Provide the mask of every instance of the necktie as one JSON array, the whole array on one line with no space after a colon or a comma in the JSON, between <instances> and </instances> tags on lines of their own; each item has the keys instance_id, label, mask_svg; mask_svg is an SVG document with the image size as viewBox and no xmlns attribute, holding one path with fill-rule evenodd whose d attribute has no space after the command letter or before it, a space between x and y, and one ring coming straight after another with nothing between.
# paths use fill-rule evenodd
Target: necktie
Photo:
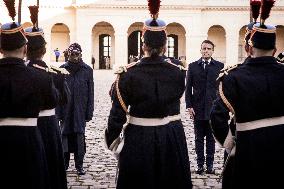
<instances>
[{"instance_id":1,"label":"necktie","mask_svg":"<svg viewBox=\"0 0 284 189\"><path fill-rule=\"evenodd\" d=\"M204 70L208 64L208 61L204 61L203 64Z\"/></svg>"}]
</instances>

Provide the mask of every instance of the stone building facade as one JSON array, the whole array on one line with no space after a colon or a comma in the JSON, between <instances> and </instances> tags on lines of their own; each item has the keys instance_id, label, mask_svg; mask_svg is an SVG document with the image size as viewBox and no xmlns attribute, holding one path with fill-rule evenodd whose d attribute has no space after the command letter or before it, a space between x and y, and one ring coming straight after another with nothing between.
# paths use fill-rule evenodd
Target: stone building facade
<instances>
[{"instance_id":1,"label":"stone building facade","mask_svg":"<svg viewBox=\"0 0 284 189\"><path fill-rule=\"evenodd\" d=\"M53 50L59 48L62 55L59 60L64 61L63 51L67 48L70 43L77 42L83 47L83 58L85 62L91 65L92 56L95 60L94 69L106 69L105 62L107 57L110 61L110 67L113 68L129 63L130 57L140 56L142 54L140 37L144 21L150 17L147 7L147 0L40 0L39 26L44 29L47 42L47 48L48 52L44 58L47 61L53 62L55 58ZM227 64L234 64L242 61L246 57L243 46L243 40L245 32L245 25L250 21L249 0L162 0L159 17L167 22L168 46L167 56L186 57L187 64L195 60L200 57L200 44L203 40L208 39L212 40L216 46L213 57ZM267 23L271 23L277 26L277 53L284 51L284 0L277 0ZM27 1L23 0L22 11L22 23L26 27L31 25L27 6L36 4L36 0L31 0ZM0 5L0 23L4 23L11 20L9 17L6 9L1 0Z\"/></svg>"}]
</instances>

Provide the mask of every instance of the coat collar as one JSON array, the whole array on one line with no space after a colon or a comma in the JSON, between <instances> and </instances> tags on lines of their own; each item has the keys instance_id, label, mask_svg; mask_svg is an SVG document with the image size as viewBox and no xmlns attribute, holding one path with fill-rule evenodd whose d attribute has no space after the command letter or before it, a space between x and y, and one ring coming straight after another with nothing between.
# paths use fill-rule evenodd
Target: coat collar
<instances>
[{"instance_id":1,"label":"coat collar","mask_svg":"<svg viewBox=\"0 0 284 189\"><path fill-rule=\"evenodd\" d=\"M215 60L211 57L209 64L215 64ZM203 58L201 58L198 60L198 64L201 65L203 61Z\"/></svg>"},{"instance_id":2,"label":"coat collar","mask_svg":"<svg viewBox=\"0 0 284 189\"><path fill-rule=\"evenodd\" d=\"M153 59L149 57L145 57L140 60L140 64L160 64L165 63L165 59L167 59L167 57L165 56L158 56L157 58Z\"/></svg>"},{"instance_id":3,"label":"coat collar","mask_svg":"<svg viewBox=\"0 0 284 189\"><path fill-rule=\"evenodd\" d=\"M276 58L272 56L262 56L264 57L251 58L246 61L246 64L250 65L261 64L278 64Z\"/></svg>"},{"instance_id":4,"label":"coat collar","mask_svg":"<svg viewBox=\"0 0 284 189\"><path fill-rule=\"evenodd\" d=\"M48 67L46 63L44 61L40 60L27 60L29 61L27 65L30 66L31 66L35 64L36 64L43 67Z\"/></svg>"},{"instance_id":5,"label":"coat collar","mask_svg":"<svg viewBox=\"0 0 284 189\"><path fill-rule=\"evenodd\" d=\"M11 57L6 57L8 58L4 58L0 59L0 65L20 65L25 66L25 63L23 59Z\"/></svg>"}]
</instances>

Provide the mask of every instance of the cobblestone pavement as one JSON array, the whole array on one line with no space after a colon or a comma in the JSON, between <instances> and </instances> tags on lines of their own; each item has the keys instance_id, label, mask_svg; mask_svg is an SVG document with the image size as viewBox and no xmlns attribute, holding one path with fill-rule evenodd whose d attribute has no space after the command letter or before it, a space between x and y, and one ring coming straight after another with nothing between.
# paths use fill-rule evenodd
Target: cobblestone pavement
<instances>
[{"instance_id":1,"label":"cobblestone pavement","mask_svg":"<svg viewBox=\"0 0 284 189\"><path fill-rule=\"evenodd\" d=\"M74 165L73 156L71 156L70 166L67 172L69 189L111 189L115 188L116 160L110 152L105 147L103 135L103 131L107 124L107 118L111 106L111 102L108 93L111 85L115 78L115 76L111 70L98 70L94 71L95 109L93 119L87 124L86 135L87 151L84 162L84 167L86 171L86 175L78 177ZM195 189L220 189L222 185L218 181L222 168L223 158L223 150L216 143L216 149L214 167L216 170L216 175L210 175L206 174L202 175L198 175L193 172L196 167L196 156L194 147L194 134L192 121L186 116L184 99L182 99L182 104L181 108L182 120L185 127L190 161L191 165L192 181Z\"/></svg>"}]
</instances>

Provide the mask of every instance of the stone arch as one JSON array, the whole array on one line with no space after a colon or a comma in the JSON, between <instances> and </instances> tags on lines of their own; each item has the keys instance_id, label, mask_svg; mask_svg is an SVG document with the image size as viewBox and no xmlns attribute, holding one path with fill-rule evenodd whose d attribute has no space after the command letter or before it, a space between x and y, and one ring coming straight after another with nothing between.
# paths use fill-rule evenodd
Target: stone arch
<instances>
[{"instance_id":1,"label":"stone arch","mask_svg":"<svg viewBox=\"0 0 284 189\"><path fill-rule=\"evenodd\" d=\"M53 25L51 29L51 52L51 61L55 61L54 51L57 47L59 49L60 53L59 62L63 62L65 61L63 53L63 51L67 49L70 44L70 31L68 26L63 23L57 23Z\"/></svg>"},{"instance_id":2,"label":"stone arch","mask_svg":"<svg viewBox=\"0 0 284 189\"><path fill-rule=\"evenodd\" d=\"M212 41L215 45L215 47L213 57L215 59L222 62L226 62L226 33L224 27L223 27L220 25L212 25L208 30L208 39Z\"/></svg>"},{"instance_id":3,"label":"stone arch","mask_svg":"<svg viewBox=\"0 0 284 189\"><path fill-rule=\"evenodd\" d=\"M246 26L243 26L239 31L239 35L238 50L238 62L240 63L244 61L246 59L247 55L246 51L245 50L245 42L244 40L246 32Z\"/></svg>"},{"instance_id":4,"label":"stone arch","mask_svg":"<svg viewBox=\"0 0 284 189\"><path fill-rule=\"evenodd\" d=\"M92 58L95 62L93 65L94 69L112 69L114 62L114 57L115 37L114 33L115 33L114 27L108 22L102 21L95 24L92 29Z\"/></svg>"},{"instance_id":5,"label":"stone arch","mask_svg":"<svg viewBox=\"0 0 284 189\"><path fill-rule=\"evenodd\" d=\"M284 26L282 25L277 25L276 28L276 45L277 51L275 55L277 56L280 53L284 51Z\"/></svg>"},{"instance_id":6,"label":"stone arch","mask_svg":"<svg viewBox=\"0 0 284 189\"><path fill-rule=\"evenodd\" d=\"M172 22L167 25L167 27L166 31L168 36L166 56L174 57L176 58L185 57L186 53L186 31L182 24L176 22ZM172 51L174 52L169 52Z\"/></svg>"},{"instance_id":7,"label":"stone arch","mask_svg":"<svg viewBox=\"0 0 284 189\"><path fill-rule=\"evenodd\" d=\"M135 22L130 25L127 32L128 38L128 63L130 63L134 61L137 61L143 55L142 44L142 39L141 41L143 26L143 22Z\"/></svg>"}]
</instances>

